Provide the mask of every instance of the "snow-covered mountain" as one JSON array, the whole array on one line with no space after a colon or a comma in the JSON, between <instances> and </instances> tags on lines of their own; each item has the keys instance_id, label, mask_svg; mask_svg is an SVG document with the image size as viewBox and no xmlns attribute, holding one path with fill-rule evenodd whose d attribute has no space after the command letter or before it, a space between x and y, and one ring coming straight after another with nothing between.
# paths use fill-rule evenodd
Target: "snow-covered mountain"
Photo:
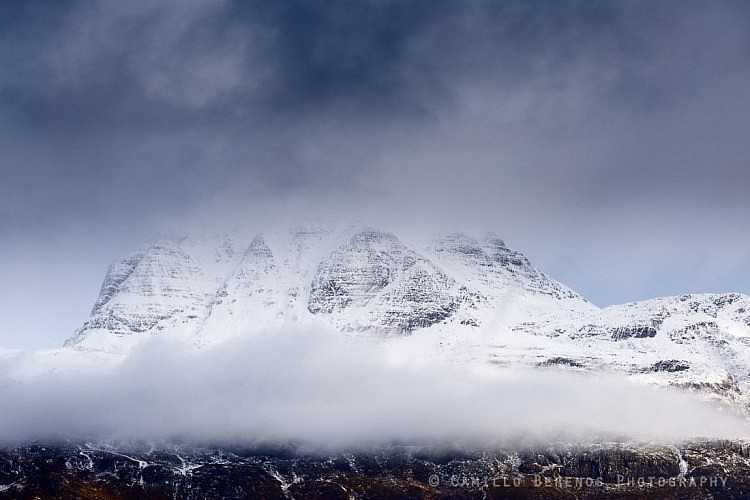
<instances>
[{"instance_id":1,"label":"snow-covered mountain","mask_svg":"<svg viewBox=\"0 0 750 500\"><path fill-rule=\"evenodd\" d=\"M400 355L436 357L451 361L506 366L552 367L591 372L623 372L636 379L703 391L746 406L750 392L750 297L737 294L666 297L600 309L532 265L527 258L492 235L453 234L417 243L374 229L347 230L304 229L253 236L246 241L238 237L214 239L180 237L160 240L111 264L90 317L65 345L73 350L123 353L146 338L161 334L199 346L290 325L314 328L334 328L346 336L385 336Z\"/></svg>"},{"instance_id":2,"label":"snow-covered mountain","mask_svg":"<svg viewBox=\"0 0 750 500\"><path fill-rule=\"evenodd\" d=\"M257 235L245 244L226 237L216 245L207 239L175 238L162 240L116 261L109 269L89 319L67 344L84 348L121 348L123 337L140 338L155 334L178 336L200 344L294 322L322 324L347 332L373 332L404 335L428 327L469 330L485 326L500 304L507 303L511 297L547 310L589 310L594 307L573 291L534 268L522 254L507 248L501 240L491 235L478 239L458 233L418 246L406 244L391 233L369 229L341 233L307 229L272 235Z\"/></svg>"}]
</instances>

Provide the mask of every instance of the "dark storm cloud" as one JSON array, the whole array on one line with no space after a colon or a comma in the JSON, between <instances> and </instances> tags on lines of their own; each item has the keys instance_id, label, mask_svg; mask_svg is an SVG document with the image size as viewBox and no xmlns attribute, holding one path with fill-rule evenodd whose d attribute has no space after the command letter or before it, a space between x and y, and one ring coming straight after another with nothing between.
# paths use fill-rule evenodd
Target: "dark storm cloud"
<instances>
[{"instance_id":1,"label":"dark storm cloud","mask_svg":"<svg viewBox=\"0 0 750 500\"><path fill-rule=\"evenodd\" d=\"M628 9L611 2L566 3L558 2L474 2L469 4L440 1L386 2L164 2L157 5L147 2L65 5L30 2L9 12L4 18L3 57L12 70L5 75L3 89L4 105L35 127L64 125L66 131L102 126L182 126L186 123L252 122L255 114L264 119L298 118L306 113L343 105L344 110L399 115L427 110L450 98L449 70L476 76L499 76L499 85L523 85L534 72L534 63L563 65L593 50L636 61L647 49L642 31L657 27L650 18L670 15L649 8Z\"/></svg>"},{"instance_id":2,"label":"dark storm cloud","mask_svg":"<svg viewBox=\"0 0 750 500\"><path fill-rule=\"evenodd\" d=\"M261 120L298 119L301 115L343 101L369 112L413 104L398 68L405 39L442 9L426 7L429 3L269 2L205 3L195 2L166 4L136 3L128 6L79 4L62 10L31 5L18 11L12 24L24 26L20 29L6 28L4 57L15 70L4 78L3 103L33 127L64 125L66 131L102 126L154 128L207 124L253 124ZM398 100L402 92L407 100Z\"/></svg>"},{"instance_id":3,"label":"dark storm cloud","mask_svg":"<svg viewBox=\"0 0 750 500\"><path fill-rule=\"evenodd\" d=\"M321 114L344 120L361 113L371 118L418 113L423 106L398 74L399 49L410 30L422 23L419 5L269 3L133 3L69 5L29 3L6 12L0 54L7 70L0 79L0 100L6 139L3 174L7 191L32 194L26 200L32 211L47 215L51 208L86 211L92 207L102 211L135 200L151 209L175 198L189 199L222 184L259 181L278 187L308 183L311 178L338 175L337 165L329 165L330 172L318 172L297 155L298 143L306 141ZM148 192L154 184L167 193Z\"/></svg>"},{"instance_id":4,"label":"dark storm cloud","mask_svg":"<svg viewBox=\"0 0 750 500\"><path fill-rule=\"evenodd\" d=\"M499 232L548 271L601 304L685 291L748 291L750 234L743 216L749 209L750 157L745 136L750 123L750 6L740 1L533 1L167 1L159 2L6 2L0 10L0 237L18 247L69 248L46 259L62 259L77 254L72 240L91 248L99 267L150 234L179 220L266 219L271 213L291 221L311 212L355 215L372 223L397 220L406 226L463 227L468 224ZM94 295L102 271L93 266L88 279ZM18 270L35 265L5 258L5 267ZM15 271L19 281L38 278L33 272Z\"/></svg>"},{"instance_id":5,"label":"dark storm cloud","mask_svg":"<svg viewBox=\"0 0 750 500\"><path fill-rule=\"evenodd\" d=\"M57 171L70 162L68 179L93 172L116 181L119 169L132 170L136 178L164 172L164 177L187 174L186 183L201 183L210 177L217 163L232 173L251 171L268 183L292 184L331 174L357 177L358 171L335 165L312 165L296 155L300 146L321 124L334 129L332 136L351 126L376 141L388 127L413 128L452 118L468 91L481 86L488 101L508 101L525 88L539 98L589 99L550 117L550 128L577 126L575 119L599 121L598 106L608 113L621 106L613 126L631 106L641 111L689 98L708 76L747 60L747 40L736 40L737 15L747 17L747 10L730 3L713 9L694 3L583 2L287 2L142 2L91 4L26 3L9 8L3 20L2 59L7 70L0 81L3 115L33 150L39 143L53 158L32 157L30 162ZM629 169L600 169L605 185L614 176L648 162L634 162ZM342 146L329 136L316 138L325 147ZM53 172L41 171L38 176L56 180ZM158 135L158 149L148 140L151 135ZM717 51L717 44L730 44L729 50ZM591 94L566 95L569 90ZM730 23L727 36L721 22ZM68 188L79 194L75 181ZM708 15L708 23L695 21Z\"/></svg>"}]
</instances>

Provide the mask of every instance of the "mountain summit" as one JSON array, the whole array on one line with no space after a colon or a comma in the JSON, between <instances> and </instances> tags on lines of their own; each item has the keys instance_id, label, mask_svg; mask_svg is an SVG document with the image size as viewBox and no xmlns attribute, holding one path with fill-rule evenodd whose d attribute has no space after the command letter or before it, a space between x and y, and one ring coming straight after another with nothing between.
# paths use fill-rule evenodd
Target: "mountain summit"
<instances>
[{"instance_id":1,"label":"mountain summit","mask_svg":"<svg viewBox=\"0 0 750 500\"><path fill-rule=\"evenodd\" d=\"M177 338L197 347L270 329L282 329L288 326L335 329L347 336L385 337L417 356L442 357L448 360L501 366L554 367L585 372L623 372L637 380L698 390L746 407L750 390L750 297L738 294L683 295L599 308L532 265L526 257L493 235L452 234L416 244L389 232L369 228L340 232L315 228L255 236L244 242L239 238L212 239L181 237L160 240L111 264L90 317L65 345L77 350L121 353L153 335Z\"/></svg>"},{"instance_id":2,"label":"mountain summit","mask_svg":"<svg viewBox=\"0 0 750 500\"><path fill-rule=\"evenodd\" d=\"M296 322L312 321L350 332L365 331L400 335L431 327L467 329L480 327L497 305L511 297L544 302L551 308L590 309L591 305L573 291L535 268L523 255L506 247L502 240L490 235L479 240L461 233L439 238L422 247L407 244L391 233L367 228L344 235L324 230L298 230L270 237L260 234L244 245L227 237L217 243L184 237L160 240L143 249L118 260L110 266L90 318L67 344L95 349L122 337L167 334L203 341L234 335L250 334L255 330Z\"/></svg>"}]
</instances>

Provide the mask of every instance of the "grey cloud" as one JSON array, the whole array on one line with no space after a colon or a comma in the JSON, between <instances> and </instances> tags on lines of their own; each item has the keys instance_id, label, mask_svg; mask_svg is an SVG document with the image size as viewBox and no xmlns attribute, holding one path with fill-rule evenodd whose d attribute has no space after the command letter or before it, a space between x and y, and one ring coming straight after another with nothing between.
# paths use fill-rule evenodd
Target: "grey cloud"
<instances>
[{"instance_id":1,"label":"grey cloud","mask_svg":"<svg viewBox=\"0 0 750 500\"><path fill-rule=\"evenodd\" d=\"M191 218L213 219L290 220L313 213L436 228L474 226L496 231L547 270L599 304L692 291L748 291L747 213L750 153L743 134L750 124L746 89L750 84L750 9L744 2L492 1L208 2L26 2L5 6L0 21L0 214L3 239L53 249L71 226L84 247L98 240L127 241ZM13 267L32 269L34 263L14 261ZM75 324L56 337L63 340Z\"/></svg>"}]
</instances>

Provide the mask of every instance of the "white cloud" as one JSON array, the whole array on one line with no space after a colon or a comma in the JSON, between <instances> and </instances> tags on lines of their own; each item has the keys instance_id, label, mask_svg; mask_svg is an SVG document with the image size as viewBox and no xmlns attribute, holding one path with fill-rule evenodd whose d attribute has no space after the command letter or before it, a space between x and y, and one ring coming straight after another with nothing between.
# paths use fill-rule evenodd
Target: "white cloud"
<instances>
[{"instance_id":1,"label":"white cloud","mask_svg":"<svg viewBox=\"0 0 750 500\"><path fill-rule=\"evenodd\" d=\"M26 439L55 437L229 442L247 444L263 442L294 442L315 446L354 446L398 442L442 444L458 443L486 446L504 442L555 439L593 440L601 437L666 441L695 437L748 436L748 427L739 417L682 393L642 386L614 377L589 377L557 371L517 371L425 361L417 362L408 356L390 357L387 345L320 331L290 329L270 332L200 351L159 340L146 343L119 366L107 370L62 368L40 375L19 377L19 364L6 361L0 369L0 441L13 442Z\"/></svg>"}]
</instances>

